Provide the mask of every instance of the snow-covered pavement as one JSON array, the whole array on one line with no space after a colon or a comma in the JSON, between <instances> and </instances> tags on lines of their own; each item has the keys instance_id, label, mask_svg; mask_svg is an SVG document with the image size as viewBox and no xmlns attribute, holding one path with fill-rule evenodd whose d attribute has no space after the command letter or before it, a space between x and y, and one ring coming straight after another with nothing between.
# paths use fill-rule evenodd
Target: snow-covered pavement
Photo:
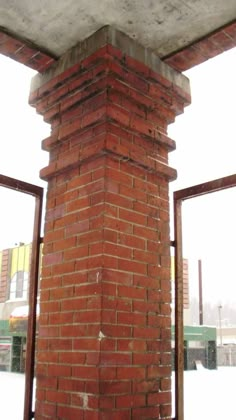
<instances>
[{"instance_id":1,"label":"snow-covered pavement","mask_svg":"<svg viewBox=\"0 0 236 420\"><path fill-rule=\"evenodd\" d=\"M184 396L185 420L236 420L236 398L235 393L236 367L220 367L216 370L203 369L195 371L187 371L184 375Z\"/></svg>"},{"instance_id":2,"label":"snow-covered pavement","mask_svg":"<svg viewBox=\"0 0 236 420\"><path fill-rule=\"evenodd\" d=\"M0 420L23 420L24 391L24 385L25 376L21 374L5 372L0 372Z\"/></svg>"},{"instance_id":3,"label":"snow-covered pavement","mask_svg":"<svg viewBox=\"0 0 236 420\"><path fill-rule=\"evenodd\" d=\"M185 420L236 420L236 402L235 391L236 367L227 367L209 371L206 369L185 372ZM22 420L23 416L24 386L24 375L5 372L0 372L0 420Z\"/></svg>"}]
</instances>

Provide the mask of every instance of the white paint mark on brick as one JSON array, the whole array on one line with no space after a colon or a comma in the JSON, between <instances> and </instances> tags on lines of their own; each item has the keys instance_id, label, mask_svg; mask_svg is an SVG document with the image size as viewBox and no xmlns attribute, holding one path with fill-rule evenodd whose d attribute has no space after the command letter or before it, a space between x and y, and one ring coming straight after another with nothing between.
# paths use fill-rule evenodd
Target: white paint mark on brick
<instances>
[{"instance_id":1,"label":"white paint mark on brick","mask_svg":"<svg viewBox=\"0 0 236 420\"><path fill-rule=\"evenodd\" d=\"M88 409L88 394L86 393L79 393L79 395L82 399L83 403L83 409Z\"/></svg>"},{"instance_id":2,"label":"white paint mark on brick","mask_svg":"<svg viewBox=\"0 0 236 420\"><path fill-rule=\"evenodd\" d=\"M100 342L104 337L105 339L105 336L102 332L101 330L99 333L99 337L98 335L99 338L98 338Z\"/></svg>"}]
</instances>

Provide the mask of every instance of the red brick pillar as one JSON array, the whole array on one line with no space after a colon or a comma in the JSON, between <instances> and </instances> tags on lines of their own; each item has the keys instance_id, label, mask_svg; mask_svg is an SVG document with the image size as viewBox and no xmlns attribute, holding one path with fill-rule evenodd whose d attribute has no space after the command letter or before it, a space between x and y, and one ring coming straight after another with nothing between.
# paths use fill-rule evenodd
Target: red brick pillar
<instances>
[{"instance_id":1,"label":"red brick pillar","mask_svg":"<svg viewBox=\"0 0 236 420\"><path fill-rule=\"evenodd\" d=\"M171 325L170 310L171 294L170 279L168 182L176 176L176 172L168 166L168 152L174 148L174 142L166 134L167 126L183 108L189 100L188 80L163 63L153 54L108 26L80 44L61 58L55 67L43 76L37 76L32 85L30 102L52 127L51 136L43 141L43 148L50 152L49 166L41 171L41 176L48 181L48 187L41 294L41 309L37 361L37 389L36 420L43 419L90 420L171 419Z\"/></svg>"}]
</instances>

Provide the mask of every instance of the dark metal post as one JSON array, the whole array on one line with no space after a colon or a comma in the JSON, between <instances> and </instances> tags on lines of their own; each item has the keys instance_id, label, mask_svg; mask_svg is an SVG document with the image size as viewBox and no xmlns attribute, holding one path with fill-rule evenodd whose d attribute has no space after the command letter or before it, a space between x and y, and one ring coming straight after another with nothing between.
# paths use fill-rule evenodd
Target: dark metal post
<instances>
[{"instance_id":1,"label":"dark metal post","mask_svg":"<svg viewBox=\"0 0 236 420\"><path fill-rule=\"evenodd\" d=\"M183 266L182 243L182 201L176 199L174 193L174 213L175 221L174 219L175 233L175 302L175 396L175 406L176 420L184 420L184 337L183 314Z\"/></svg>"},{"instance_id":2,"label":"dark metal post","mask_svg":"<svg viewBox=\"0 0 236 420\"><path fill-rule=\"evenodd\" d=\"M184 382L184 376L183 372L184 364L184 338L183 315L183 269L182 244L181 209L182 201L192 198L211 193L229 188L236 187L236 174L211 181L174 192L174 197L175 239L174 244L176 248L175 259L175 297L176 301L175 308L175 372L176 376L175 381L176 399L175 403L176 409L175 420L184 420L184 406L183 402L184 398L183 386ZM220 320L221 320L221 315L220 310L222 309L218 307Z\"/></svg>"},{"instance_id":3,"label":"dark metal post","mask_svg":"<svg viewBox=\"0 0 236 420\"><path fill-rule=\"evenodd\" d=\"M200 260L198 260L198 267L199 285L199 325L203 325L203 299L202 282L202 261Z\"/></svg>"},{"instance_id":4,"label":"dark metal post","mask_svg":"<svg viewBox=\"0 0 236 420\"><path fill-rule=\"evenodd\" d=\"M24 420L29 420L35 415L32 411L33 387L34 374L36 334L37 310L37 301L38 287L40 246L41 241L40 234L42 207L42 197L35 197L35 215L33 237L31 257L30 282L29 285L29 309L28 322L27 337L26 360L25 385L24 417Z\"/></svg>"},{"instance_id":5,"label":"dark metal post","mask_svg":"<svg viewBox=\"0 0 236 420\"><path fill-rule=\"evenodd\" d=\"M29 287L29 312L28 317L27 340L26 356L25 377L24 419L25 420L29 420L33 418L34 414L32 410L33 386L34 374L35 352L36 328L38 282L39 270L39 260L41 239L40 234L42 210L43 192L43 188L25 182L20 180L8 177L4 175L0 174L0 185L13 190L31 195L35 198L35 209L32 246L31 257L31 263Z\"/></svg>"}]
</instances>

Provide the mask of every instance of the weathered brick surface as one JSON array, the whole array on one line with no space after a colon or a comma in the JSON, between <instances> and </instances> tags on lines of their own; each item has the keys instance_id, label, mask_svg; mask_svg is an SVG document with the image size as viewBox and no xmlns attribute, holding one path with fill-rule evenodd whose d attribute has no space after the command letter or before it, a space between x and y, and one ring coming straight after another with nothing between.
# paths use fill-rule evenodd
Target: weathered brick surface
<instances>
[{"instance_id":1,"label":"weathered brick surface","mask_svg":"<svg viewBox=\"0 0 236 420\"><path fill-rule=\"evenodd\" d=\"M214 33L210 34L206 37L195 42L191 45L172 55L163 59L163 60L173 68L179 71L184 71L189 69L204 62L209 59L214 57L232 48L236 48L236 21L233 22Z\"/></svg>"},{"instance_id":2,"label":"weathered brick surface","mask_svg":"<svg viewBox=\"0 0 236 420\"><path fill-rule=\"evenodd\" d=\"M6 56L39 72L43 72L55 62L55 58L47 53L42 51L37 47L24 40L21 40L5 32L0 31L0 54L6 55Z\"/></svg>"},{"instance_id":3,"label":"weathered brick surface","mask_svg":"<svg viewBox=\"0 0 236 420\"><path fill-rule=\"evenodd\" d=\"M52 126L51 136L43 141L43 147L50 152L49 166L41 171L42 177L48 180L48 188L41 287L41 308L36 369L37 385L36 419L121 419L171 419L171 350L169 224L168 181L177 175L168 165L168 152L174 148L174 141L167 137L167 125L184 106L188 99L184 93L143 65L122 55L119 51L108 45L79 64L31 94L31 102Z\"/></svg>"}]
</instances>

